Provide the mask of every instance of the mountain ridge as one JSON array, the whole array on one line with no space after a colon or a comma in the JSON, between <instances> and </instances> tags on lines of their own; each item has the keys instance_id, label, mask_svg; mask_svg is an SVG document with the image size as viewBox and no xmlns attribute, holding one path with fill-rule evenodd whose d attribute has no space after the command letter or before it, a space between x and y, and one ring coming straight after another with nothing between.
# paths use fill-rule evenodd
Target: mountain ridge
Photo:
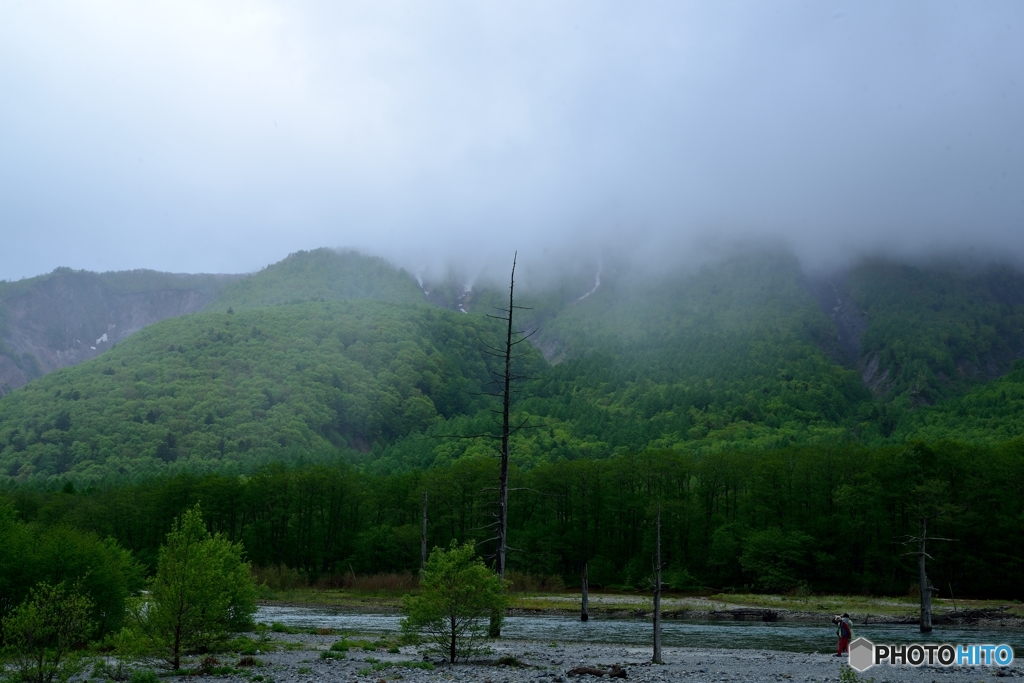
<instances>
[{"instance_id":1,"label":"mountain ridge","mask_svg":"<svg viewBox=\"0 0 1024 683\"><path fill-rule=\"evenodd\" d=\"M603 268L599 287L591 275L577 274L541 287L518 287L516 328L538 332L530 339L550 363L536 360L515 404L521 418L548 428L516 439L514 457L520 466L654 448L699 452L741 448L766 449L818 443L886 443L925 434L957 435L953 414L978 414L964 438L987 440L985 430L998 423L999 438L1012 438L1020 429L1014 415L998 408L985 388L1001 376L1000 395L1017 396L1015 362L1024 346L1024 274L1000 267L963 272L879 261L861 263L831 278L811 280L791 254L740 254L696 270L645 279L626 269ZM388 328L389 344L410 345L405 359L436 319L485 337L495 332L485 315L508 304L508 289L482 285L467 290L456 282L424 283L380 258L327 250L299 252L250 276L188 276L60 273L49 280L75 278L92 284L106 276L109 298L137 290L142 277L157 301L169 291L180 309L203 309L154 323L143 336L124 337L113 354L98 345L85 364L36 381L0 400L0 477L61 477L121 449L125 464L103 470L105 476L186 466L215 467L225 456L243 470L254 460L323 453L397 472L480 453L471 440L446 442L442 437L486 432L488 409L473 402L452 413L429 401L418 405L405 387L423 388L483 372L465 352L430 371L377 369L367 375L340 355L324 356L310 321L372 308L376 317L363 317L367 333ZM349 400L378 416L370 433L352 423L339 432L324 415L347 414ZM323 383L340 363L362 378L340 405ZM197 413L173 401L175 393L201 403L216 394L233 407ZM460 332L462 342L434 335L429 356L477 344ZM40 289L37 282L0 287L0 305ZM273 408L285 404L296 427L267 431ZM233 357L241 345L252 345L263 379L252 384L253 365ZM104 408L108 391L140 408L124 414ZM154 425L176 413L174 428L130 427L124 421ZM228 401L223 386L250 387ZM90 432L75 432L82 420L98 426ZM76 392L89 400L63 403ZM202 367L221 370L195 374Z\"/></svg>"}]
</instances>

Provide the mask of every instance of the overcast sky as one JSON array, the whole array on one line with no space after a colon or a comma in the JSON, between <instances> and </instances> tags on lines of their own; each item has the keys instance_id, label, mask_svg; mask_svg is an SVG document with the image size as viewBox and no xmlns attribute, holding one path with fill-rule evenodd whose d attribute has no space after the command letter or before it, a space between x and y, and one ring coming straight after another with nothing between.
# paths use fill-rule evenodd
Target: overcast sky
<instances>
[{"instance_id":1,"label":"overcast sky","mask_svg":"<svg viewBox=\"0 0 1024 683\"><path fill-rule=\"evenodd\" d=\"M947 248L1024 256L1024 2L939 2L522 2L326 2L73 0L0 2L0 278L15 279L66 266L96 270L147 268L185 272L253 271L298 249L344 245L387 256L411 268L506 261L515 248L525 257L594 258L611 251L670 262L710 248L756 239L784 241L810 263L834 263L878 248L901 254Z\"/></svg>"}]
</instances>

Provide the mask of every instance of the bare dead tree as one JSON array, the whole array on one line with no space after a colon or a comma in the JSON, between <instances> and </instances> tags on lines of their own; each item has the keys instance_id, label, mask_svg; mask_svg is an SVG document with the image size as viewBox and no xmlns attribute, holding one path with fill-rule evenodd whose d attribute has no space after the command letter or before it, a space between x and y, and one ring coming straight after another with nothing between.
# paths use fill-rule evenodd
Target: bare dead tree
<instances>
[{"instance_id":1,"label":"bare dead tree","mask_svg":"<svg viewBox=\"0 0 1024 683\"><path fill-rule=\"evenodd\" d=\"M920 612L920 633L928 633L932 631L932 592L936 590L931 584L926 574L926 559L934 559L926 551L927 540L938 541L956 541L957 539L934 537L928 537L927 527L930 517L924 515L921 519L921 536L907 536L904 540L899 542L904 545L918 544L918 550L907 553L905 555L917 555L919 572Z\"/></svg>"},{"instance_id":2,"label":"bare dead tree","mask_svg":"<svg viewBox=\"0 0 1024 683\"><path fill-rule=\"evenodd\" d=\"M656 537L654 567L653 649L652 664L663 664L661 640L661 603L662 581L661 534L661 504L659 499L657 508L656 525Z\"/></svg>"},{"instance_id":3,"label":"bare dead tree","mask_svg":"<svg viewBox=\"0 0 1024 683\"><path fill-rule=\"evenodd\" d=\"M588 563L584 561L582 573L582 587L581 610L581 622L587 622L589 618L588 591Z\"/></svg>"},{"instance_id":4,"label":"bare dead tree","mask_svg":"<svg viewBox=\"0 0 1024 683\"><path fill-rule=\"evenodd\" d=\"M527 341L537 330L525 334L513 328L514 310L531 310L514 304L515 271L517 260L517 251L514 257L510 280L508 309L495 307L502 314L486 316L500 321L504 324L505 338L500 349L484 344L483 354L501 359L501 371L490 370L495 391L483 391L476 395L494 396L501 399L501 409L495 412L501 414L501 429L499 433L460 434L443 434L431 438L446 438L469 439L485 438L499 441L500 472L498 485L497 509L494 522L485 526L496 528L496 535L477 544L496 542L495 569L501 579L505 580L507 555L510 548L507 543L508 515L510 437L522 429L537 427L528 418L513 426L511 419L511 407L514 382L528 377L514 373L514 362L528 354L516 354L515 347ZM488 633L490 637L500 637L500 630L503 614L492 612Z\"/></svg>"},{"instance_id":5,"label":"bare dead tree","mask_svg":"<svg viewBox=\"0 0 1024 683\"><path fill-rule=\"evenodd\" d=\"M428 518L427 514L428 510L428 493L425 489L423 493L422 512L421 547L421 573L424 572L427 559L427 530Z\"/></svg>"},{"instance_id":6,"label":"bare dead tree","mask_svg":"<svg viewBox=\"0 0 1024 683\"><path fill-rule=\"evenodd\" d=\"M514 304L515 269L517 260L517 252L514 257L510 280L508 309L498 309L503 315L488 315L502 322L505 328L505 342L502 349L490 349L489 354L502 359L502 371L496 374L495 381L500 387L500 391L495 394L500 396L502 401L500 442L500 468L498 492L497 528L496 539L497 544L495 563L497 573L501 579L505 580L507 553L509 549L507 541L508 519L508 478L510 437L514 433L527 426L526 422L515 426L511 426L510 413L512 394L512 381L525 378L513 373L513 362L519 358L514 352L515 346L528 340L532 333L520 337L513 327L514 310L529 310ZM492 614L489 629L489 637L500 637L502 614Z\"/></svg>"}]
</instances>

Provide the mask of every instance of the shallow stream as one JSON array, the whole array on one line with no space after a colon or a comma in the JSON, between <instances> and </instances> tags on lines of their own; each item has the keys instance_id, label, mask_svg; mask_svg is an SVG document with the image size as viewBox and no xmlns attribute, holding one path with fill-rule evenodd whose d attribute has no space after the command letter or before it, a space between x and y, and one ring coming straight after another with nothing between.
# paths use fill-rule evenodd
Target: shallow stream
<instances>
[{"instance_id":1,"label":"shallow stream","mask_svg":"<svg viewBox=\"0 0 1024 683\"><path fill-rule=\"evenodd\" d=\"M831 623L706 621L665 620L662 627L663 645L670 646L771 650L802 652L832 652L836 647L835 628ZM504 638L548 642L575 642L650 645L652 625L650 619L604 619L592 617L586 624L573 617L555 615L507 616L502 633ZM260 606L255 620L269 624L277 622L293 627L310 628L330 628L342 632L373 634L395 634L399 629L401 614L356 613L317 607ZM1010 644L1017 653L1024 653L1024 632L1014 629L956 627L938 627L925 637L918 632L916 626L871 624L864 626L854 625L854 637L863 636L876 643L965 643Z\"/></svg>"}]
</instances>

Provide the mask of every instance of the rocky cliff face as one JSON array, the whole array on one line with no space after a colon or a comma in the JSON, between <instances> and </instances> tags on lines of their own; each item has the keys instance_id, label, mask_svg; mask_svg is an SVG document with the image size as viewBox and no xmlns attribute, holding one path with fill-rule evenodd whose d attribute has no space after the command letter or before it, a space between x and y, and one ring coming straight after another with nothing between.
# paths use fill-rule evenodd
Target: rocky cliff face
<instances>
[{"instance_id":1,"label":"rocky cliff face","mask_svg":"<svg viewBox=\"0 0 1024 683\"><path fill-rule=\"evenodd\" d=\"M0 396L48 372L95 357L143 327L166 318L198 311L215 298L223 287L238 276L200 275L180 275L141 271L100 274L63 268L32 280L0 284Z\"/></svg>"}]
</instances>

